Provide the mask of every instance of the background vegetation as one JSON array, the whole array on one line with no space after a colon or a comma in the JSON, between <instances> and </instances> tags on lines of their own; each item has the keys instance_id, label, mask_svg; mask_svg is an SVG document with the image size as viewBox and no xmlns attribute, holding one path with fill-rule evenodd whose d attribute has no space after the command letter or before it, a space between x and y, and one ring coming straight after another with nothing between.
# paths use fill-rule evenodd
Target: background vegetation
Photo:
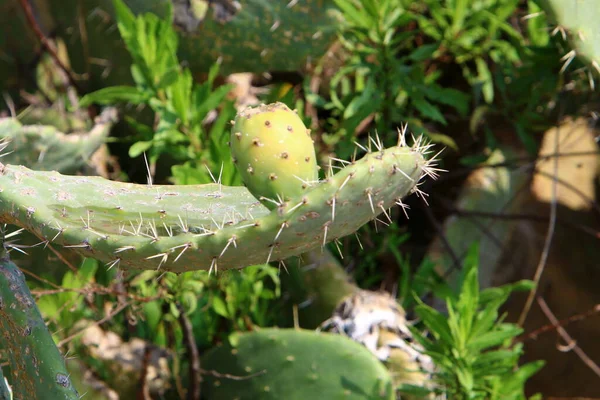
<instances>
[{"instance_id":1,"label":"background vegetation","mask_svg":"<svg viewBox=\"0 0 600 400\"><path fill-rule=\"evenodd\" d=\"M551 11L552 0L365 0L241 2L216 1L53 1L1 0L3 31L0 41L4 117L19 125L1 125L0 134L16 143L5 162L73 174L91 174L128 182L188 185L218 181L226 185L242 185L229 151L230 120L245 106L280 101L297 111L312 132L324 174L330 157L349 161L361 147L394 146L405 123L408 133L430 140L445 172L420 187L424 194L411 196L389 216L325 247L325 254L352 289L389 292L416 322L409 329L438 369L430 380L435 386L413 381L401 391L421 396L426 390L451 399L505 399L600 396L600 349L593 339L598 332L597 247L600 208L597 204L597 64L577 47L573 26ZM217 372L205 368L198 358L234 334L276 326L316 329L334 310L326 305L327 288L310 286L310 259L290 260L211 275L204 271L176 274L158 270L132 273L69 253L49 253L25 235L8 247L24 273L55 341L73 371L83 371L75 380L85 398L200 398L199 380L211 381ZM30 140L23 140L29 127L39 127ZM107 121L98 135L99 117Z\"/></svg>"}]
</instances>

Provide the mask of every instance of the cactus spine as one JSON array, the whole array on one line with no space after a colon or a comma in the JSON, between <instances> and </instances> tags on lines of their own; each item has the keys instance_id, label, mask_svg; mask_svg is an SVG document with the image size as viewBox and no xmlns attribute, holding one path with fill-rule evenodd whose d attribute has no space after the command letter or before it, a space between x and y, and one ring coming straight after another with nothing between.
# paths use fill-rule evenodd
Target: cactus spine
<instances>
[{"instance_id":1,"label":"cactus spine","mask_svg":"<svg viewBox=\"0 0 600 400\"><path fill-rule=\"evenodd\" d=\"M269 208L275 208L274 198L288 201L294 197L301 196L311 184L318 181L318 170L314 145L310 133L298 115L281 102L247 109L238 114L232 127L230 145L233 158L245 184L252 194L263 202Z\"/></svg>"},{"instance_id":2,"label":"cactus spine","mask_svg":"<svg viewBox=\"0 0 600 400\"><path fill-rule=\"evenodd\" d=\"M367 399L382 399L391 400L395 398L391 377L383 364L363 346L341 335L304 330L284 329L266 329L234 335L228 344L217 347L206 354L202 362L204 368L232 376L246 377L246 379L232 379L207 376L204 381L203 393L210 399L261 399L265 400L276 399Z\"/></svg>"},{"instance_id":3,"label":"cactus spine","mask_svg":"<svg viewBox=\"0 0 600 400\"><path fill-rule=\"evenodd\" d=\"M69 399L78 400L79 396L72 385L63 359L55 344L27 286L23 274L15 264L11 262L4 251L0 259L0 335L3 339L3 344L9 359L9 382L12 387L14 399L35 399L42 400ZM4 381L0 385L0 395L2 395L2 388Z\"/></svg>"}]
</instances>

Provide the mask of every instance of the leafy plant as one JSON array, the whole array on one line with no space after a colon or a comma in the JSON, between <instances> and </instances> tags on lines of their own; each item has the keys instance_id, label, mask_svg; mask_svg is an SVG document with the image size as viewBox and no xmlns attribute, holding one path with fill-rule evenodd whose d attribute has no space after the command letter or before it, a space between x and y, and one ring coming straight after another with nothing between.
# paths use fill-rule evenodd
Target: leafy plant
<instances>
[{"instance_id":1,"label":"leafy plant","mask_svg":"<svg viewBox=\"0 0 600 400\"><path fill-rule=\"evenodd\" d=\"M180 313L184 312L192 324L193 330L200 345L205 346L233 331L244 331L254 326L268 326L276 320L276 305L271 301L281 296L278 268L265 264L247 267L243 273L235 270L224 273L219 278L197 271L178 274L153 271L146 271L133 277L128 285L132 293L144 298L157 298L143 305L143 317L146 323L138 325L138 334L162 346L168 345L167 334L170 330L176 331L178 347L182 345L178 319Z\"/></svg>"},{"instance_id":2,"label":"leafy plant","mask_svg":"<svg viewBox=\"0 0 600 400\"><path fill-rule=\"evenodd\" d=\"M450 138L440 136L426 130L420 121L422 117L441 124L447 123L440 106L447 106L462 115L467 113L469 96L453 88L444 88L437 83L440 73L426 73L426 62L438 48L436 44L417 46L415 40L418 33L410 28L415 22L415 17L396 0L335 0L341 10L344 21L340 29L339 38L345 50L343 65L331 79L328 99L307 90L307 100L331 113L332 133L323 137L331 145L337 145L338 152L343 158L351 154L357 129L365 121L371 118L384 141L392 141L396 136L387 134L393 126L405 121L409 121L409 127L419 133L423 132L431 134L432 138L454 145Z\"/></svg>"},{"instance_id":3,"label":"leafy plant","mask_svg":"<svg viewBox=\"0 0 600 400\"><path fill-rule=\"evenodd\" d=\"M81 100L81 107L94 103L102 105L120 103L148 106L155 114L155 126L148 126L131 118L126 119L136 130L139 136L129 150L129 155L136 158L146 151L153 166L161 155L166 154L175 159L178 165L172 168L174 182L180 184L194 184L207 183L214 180L203 164L214 170L222 169L220 176L222 183L231 184L236 180L236 170L230 162L215 166L211 160L219 160L228 158L226 123L236 114L232 103L224 101L231 88L230 84L213 88L219 69L219 63L214 64L210 70L206 81L201 84L196 84L189 69L181 67L177 56L178 36L172 25L173 11L169 4L167 16L163 19L151 13L136 16L130 11L122 0L114 0L119 31L132 58L131 74L137 86L116 86L104 88L84 96ZM222 105L222 110L210 130L205 129L205 122L212 112Z\"/></svg>"},{"instance_id":4,"label":"leafy plant","mask_svg":"<svg viewBox=\"0 0 600 400\"><path fill-rule=\"evenodd\" d=\"M523 281L508 285L480 290L478 280L478 246L474 244L467 257L463 268L460 290L457 294L447 290L442 294L447 306L447 317L436 310L420 301L415 310L430 335L426 335L416 329L412 329L418 341L433 360L439 370L436 378L442 392L452 399L525 399L524 387L525 381L543 367L544 361L538 361L518 366L518 362L523 350L521 345L511 344L512 339L521 334L523 330L514 324L504 322L505 316L499 316L499 310L513 291L531 290L533 282Z\"/></svg>"},{"instance_id":5,"label":"leafy plant","mask_svg":"<svg viewBox=\"0 0 600 400\"><path fill-rule=\"evenodd\" d=\"M509 62L514 63L519 61L518 47L523 41L521 34L512 26L508 20L515 12L519 4L519 0L447 0L443 1L425 0L421 3L426 7L427 13L415 13L415 18L424 34L435 40L437 49L433 56L438 59L450 55L461 68L463 75L475 90L482 95L486 103L491 103L494 98L494 85L493 74L490 70L489 65L490 61L497 63Z\"/></svg>"}]
</instances>

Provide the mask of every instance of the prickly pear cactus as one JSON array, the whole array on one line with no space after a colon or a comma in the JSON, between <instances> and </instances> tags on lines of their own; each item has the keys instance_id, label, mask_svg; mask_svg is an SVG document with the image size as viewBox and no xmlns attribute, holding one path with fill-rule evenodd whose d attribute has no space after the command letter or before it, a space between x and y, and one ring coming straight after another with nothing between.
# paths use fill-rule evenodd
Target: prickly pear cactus
<instances>
[{"instance_id":1,"label":"prickly pear cactus","mask_svg":"<svg viewBox=\"0 0 600 400\"><path fill-rule=\"evenodd\" d=\"M567 65L573 58L578 57L591 66L591 71L595 71L596 74L600 74L600 23L600 8L597 1L593 0L541 0L541 5L549 16L552 21L557 25L556 29L566 35L574 48L563 57Z\"/></svg>"},{"instance_id":2,"label":"prickly pear cactus","mask_svg":"<svg viewBox=\"0 0 600 400\"><path fill-rule=\"evenodd\" d=\"M180 56L196 74L206 72L218 59L222 59L221 73L228 74L237 72L294 71L305 69L307 64L315 64L335 41L339 13L333 0L246 0L242 1L224 0L125 0L125 4L136 14L151 12L164 17L168 6L172 6L174 13L173 25L177 27L180 39ZM61 38L67 45L73 69L76 73L89 74L89 89L125 84L131 81L128 60L129 56L115 26L115 14L112 0L31 0L34 13L42 30L49 36ZM0 71L7 71L12 79L17 80L18 60L24 65L33 61L38 55L35 50L39 45L25 19L18 0L7 0L8 4L0 19L12 34L5 37L18 37L23 40L16 41L0 38L0 50L7 56L0 58ZM1 82L1 87L13 82Z\"/></svg>"},{"instance_id":3,"label":"prickly pear cactus","mask_svg":"<svg viewBox=\"0 0 600 400\"><path fill-rule=\"evenodd\" d=\"M54 170L66 174L76 174L89 162L90 158L106 141L112 127L117 120L117 113L115 108L106 108L100 116L96 119L95 124L88 133L75 133L67 134L60 132L52 126L35 124L25 125L15 118L0 118L0 140L11 143L11 150L2 158L5 163L23 165L36 170Z\"/></svg>"},{"instance_id":4,"label":"prickly pear cactus","mask_svg":"<svg viewBox=\"0 0 600 400\"><path fill-rule=\"evenodd\" d=\"M222 345L208 352L202 360L203 368L214 371L221 376L205 375L203 386L203 392L209 400L224 399L300 400L313 399L384 399L391 400L395 398L391 377L385 367L364 347L343 336L304 330L282 329L266 329L236 335L230 340L231 344ZM226 376L234 376L239 378L231 379Z\"/></svg>"},{"instance_id":5,"label":"prickly pear cactus","mask_svg":"<svg viewBox=\"0 0 600 400\"><path fill-rule=\"evenodd\" d=\"M238 113L231 131L230 145L233 159L241 175L245 185L255 197L262 201L269 208L276 208L277 198L287 202L292 198L301 196L314 183L318 182L318 170L314 145L310 133L297 113L289 109L285 104L279 102L271 104L248 108Z\"/></svg>"},{"instance_id":6,"label":"prickly pear cactus","mask_svg":"<svg viewBox=\"0 0 600 400\"><path fill-rule=\"evenodd\" d=\"M14 399L36 399L43 400L68 399L79 400L79 395L72 385L62 356L58 350L27 286L23 274L14 263L9 260L7 255L3 250L0 259L0 336L3 340L2 344L8 357L10 374L6 374L12 389ZM2 395L3 381L0 385L0 399Z\"/></svg>"},{"instance_id":7,"label":"prickly pear cactus","mask_svg":"<svg viewBox=\"0 0 600 400\"><path fill-rule=\"evenodd\" d=\"M337 173L322 181L312 183L303 196L295 196L270 211L259 202L244 187L227 187L220 184L175 186L138 185L114 182L98 177L65 176L54 172L33 171L21 166L0 165L0 221L22 227L38 236L43 243L53 243L70 248L87 257L92 257L121 268L150 269L162 268L176 272L203 269L236 268L283 259L319 248L329 242L353 233L363 225L383 214L388 215L386 210L402 202L403 197L418 190L417 185L425 175L437 175L431 161L423 156L429 147L418 143L412 147L406 146L402 134L398 146L367 153L362 159L348 163Z\"/></svg>"}]
</instances>

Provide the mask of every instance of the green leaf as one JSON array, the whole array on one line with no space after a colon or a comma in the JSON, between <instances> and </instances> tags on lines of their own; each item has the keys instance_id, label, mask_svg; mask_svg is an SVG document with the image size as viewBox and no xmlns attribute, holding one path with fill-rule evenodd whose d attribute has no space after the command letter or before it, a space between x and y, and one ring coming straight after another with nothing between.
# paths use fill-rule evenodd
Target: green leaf
<instances>
[{"instance_id":1,"label":"green leaf","mask_svg":"<svg viewBox=\"0 0 600 400\"><path fill-rule=\"evenodd\" d=\"M352 117L360 110L369 103L372 102L377 89L374 79L370 78L367 81L363 91L357 96L352 99L352 100L345 109L343 115L343 119L348 119Z\"/></svg>"},{"instance_id":2,"label":"green leaf","mask_svg":"<svg viewBox=\"0 0 600 400\"><path fill-rule=\"evenodd\" d=\"M91 258L86 258L83 262L81 266L78 270L78 277L82 280L84 284L90 282L94 277L98 268L98 260Z\"/></svg>"},{"instance_id":3,"label":"green leaf","mask_svg":"<svg viewBox=\"0 0 600 400\"><path fill-rule=\"evenodd\" d=\"M197 297L194 292L188 291L184 291L181 295L181 301L185 308L186 312L186 314L191 314L196 310L198 302Z\"/></svg>"},{"instance_id":4,"label":"green leaf","mask_svg":"<svg viewBox=\"0 0 600 400\"><path fill-rule=\"evenodd\" d=\"M145 152L152 147L153 143L153 141L141 141L134 143L130 148L128 153L130 158L135 158L139 156L143 153Z\"/></svg>"},{"instance_id":5,"label":"green leaf","mask_svg":"<svg viewBox=\"0 0 600 400\"><path fill-rule=\"evenodd\" d=\"M181 72L179 68L172 68L168 70L167 70L160 80L156 86L156 89L165 89L177 82L178 77Z\"/></svg>"},{"instance_id":6,"label":"green leaf","mask_svg":"<svg viewBox=\"0 0 600 400\"><path fill-rule=\"evenodd\" d=\"M509 361L507 364L510 365L518 356L514 350L495 350L497 351L492 351L479 355L473 367L475 369L482 369L484 370L489 367L493 363L499 363Z\"/></svg>"},{"instance_id":7,"label":"green leaf","mask_svg":"<svg viewBox=\"0 0 600 400\"><path fill-rule=\"evenodd\" d=\"M433 101L450 106L457 110L462 116L467 116L469 109L470 96L462 91L451 88L443 88L435 84L431 84L424 87L423 91L426 97Z\"/></svg>"},{"instance_id":8,"label":"green leaf","mask_svg":"<svg viewBox=\"0 0 600 400\"><path fill-rule=\"evenodd\" d=\"M538 5L536 1L528 0L527 4L528 6L528 15L535 15L535 16L527 20L527 27L528 37L532 44L538 47L546 47L550 41L550 33L548 29L548 22L542 8Z\"/></svg>"},{"instance_id":9,"label":"green leaf","mask_svg":"<svg viewBox=\"0 0 600 400\"><path fill-rule=\"evenodd\" d=\"M117 20L118 28L122 37L127 38L132 35L135 28L135 16L122 0L113 0L113 5L115 9L116 18Z\"/></svg>"},{"instance_id":10,"label":"green leaf","mask_svg":"<svg viewBox=\"0 0 600 400\"><path fill-rule=\"evenodd\" d=\"M219 315L225 318L229 318L230 316L228 312L227 307L224 301L221 297L215 296L212 299L212 307L215 312Z\"/></svg>"},{"instance_id":11,"label":"green leaf","mask_svg":"<svg viewBox=\"0 0 600 400\"><path fill-rule=\"evenodd\" d=\"M86 107L92 104L109 105L120 102L124 102L138 105L146 102L150 97L148 94L141 91L136 87L124 86L115 86L101 89L83 96L80 101L80 107Z\"/></svg>"},{"instance_id":12,"label":"green leaf","mask_svg":"<svg viewBox=\"0 0 600 400\"><path fill-rule=\"evenodd\" d=\"M433 44L429 44L420 46L407 57L414 62L421 62L429 60L433 58L433 54L438 50L440 46L438 42Z\"/></svg>"},{"instance_id":13,"label":"green leaf","mask_svg":"<svg viewBox=\"0 0 600 400\"><path fill-rule=\"evenodd\" d=\"M485 333L477 337L474 337L468 344L468 348L472 351L481 351L492 347L499 346L506 340L517 336L523 332L523 330L516 326L511 326L499 331L494 331Z\"/></svg>"},{"instance_id":14,"label":"green leaf","mask_svg":"<svg viewBox=\"0 0 600 400\"><path fill-rule=\"evenodd\" d=\"M337 6L342 10L344 18L350 23L359 27L365 28L369 28L369 19L368 14L361 13L361 9L354 6L353 2L346 0L334 0Z\"/></svg>"},{"instance_id":15,"label":"green leaf","mask_svg":"<svg viewBox=\"0 0 600 400\"><path fill-rule=\"evenodd\" d=\"M522 366L515 372L511 374L509 378L503 383L502 394L510 394L516 391L522 393L525 382L531 377L537 373L540 369L544 367L545 361L540 360L540 361L531 362L526 364Z\"/></svg>"},{"instance_id":16,"label":"green leaf","mask_svg":"<svg viewBox=\"0 0 600 400\"><path fill-rule=\"evenodd\" d=\"M460 383L464 389L467 393L471 392L473 389L474 382L472 373L460 367L456 367L456 375Z\"/></svg>"},{"instance_id":17,"label":"green leaf","mask_svg":"<svg viewBox=\"0 0 600 400\"><path fill-rule=\"evenodd\" d=\"M437 121L445 125L446 125L446 121L439 109L439 108L433 105L429 102L422 96L415 96L410 99L416 108L422 115L435 121Z\"/></svg>"},{"instance_id":18,"label":"green leaf","mask_svg":"<svg viewBox=\"0 0 600 400\"><path fill-rule=\"evenodd\" d=\"M453 338L447 321L445 317L433 308L424 304L421 304L415 307L415 311L422 320L425 325L431 330L433 334L439 337L440 341L450 344L453 343Z\"/></svg>"},{"instance_id":19,"label":"green leaf","mask_svg":"<svg viewBox=\"0 0 600 400\"><path fill-rule=\"evenodd\" d=\"M193 119L199 124L203 121L210 111L216 109L221 104L233 87L233 85L221 85L204 98L200 98L201 93L197 89L194 95Z\"/></svg>"},{"instance_id":20,"label":"green leaf","mask_svg":"<svg viewBox=\"0 0 600 400\"><path fill-rule=\"evenodd\" d=\"M142 307L143 307L146 323L151 331L155 331L161 319L162 315L161 306L162 306L161 302L157 301L149 301L151 302L144 303Z\"/></svg>"},{"instance_id":21,"label":"green leaf","mask_svg":"<svg viewBox=\"0 0 600 400\"><path fill-rule=\"evenodd\" d=\"M481 89L486 103L491 104L494 98L494 91L493 80L492 75L485 60L481 58L476 58L475 61L477 69L478 75L478 80L482 85Z\"/></svg>"}]
</instances>

